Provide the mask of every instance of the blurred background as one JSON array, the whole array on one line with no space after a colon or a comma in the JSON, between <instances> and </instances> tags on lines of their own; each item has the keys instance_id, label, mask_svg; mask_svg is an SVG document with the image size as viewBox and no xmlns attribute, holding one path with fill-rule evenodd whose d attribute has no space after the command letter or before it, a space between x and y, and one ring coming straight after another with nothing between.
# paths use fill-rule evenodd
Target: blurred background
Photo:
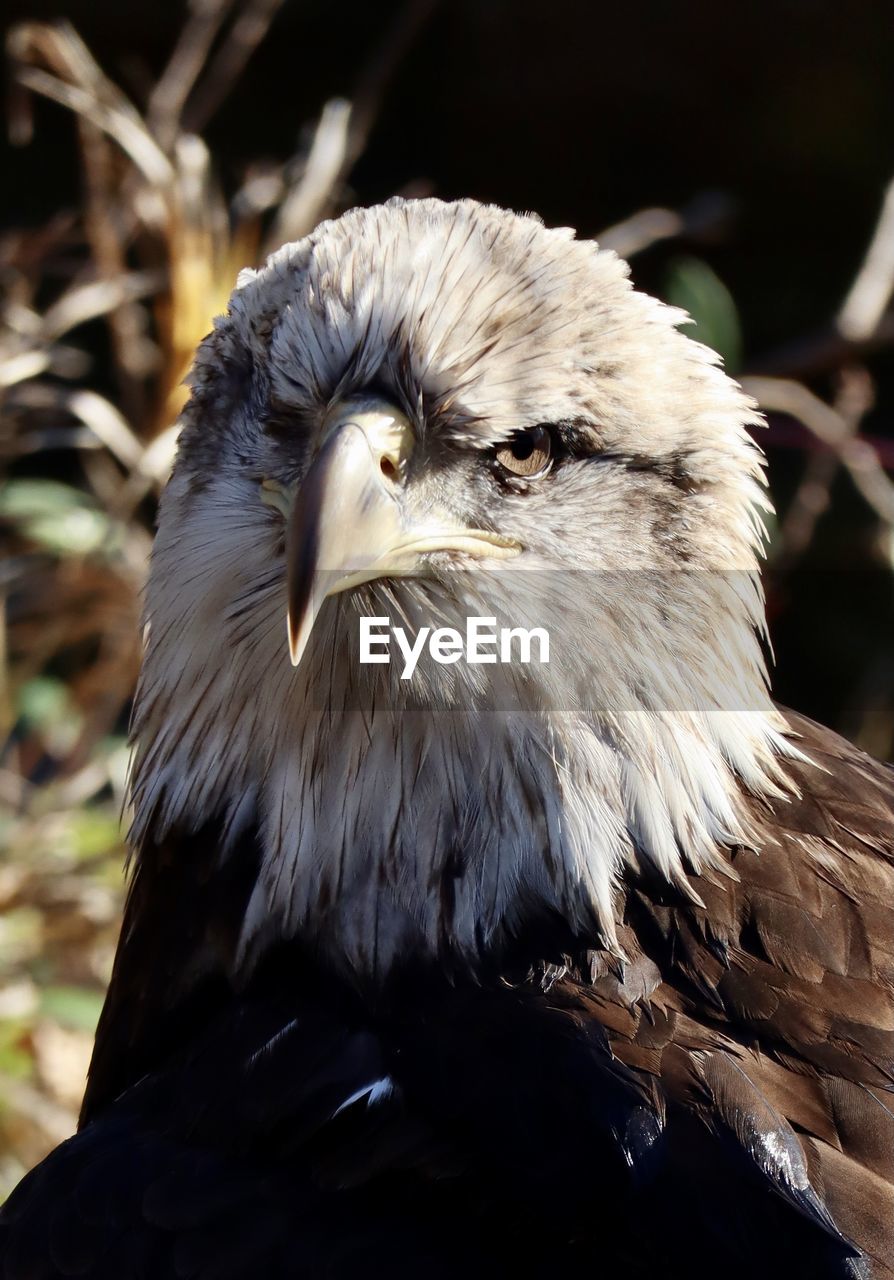
<instances>
[{"instance_id":1,"label":"blurred background","mask_svg":"<svg viewBox=\"0 0 894 1280\"><path fill-rule=\"evenodd\" d=\"M775 505L767 584L779 699L834 726L880 756L894 752L894 309L894 13L888 0L841 7L839 0L753 0L749 5L641 0L619 6L557 0L191 0L29 0L6 0L7 85L0 234L0 600L0 1198L37 1159L72 1131L118 926L123 880L128 711L139 660L139 603L158 496L172 459L190 352L223 307L238 269L346 207L400 194L466 195L540 213L549 224L572 225L630 258L637 285L684 307L765 409L770 427L761 433Z\"/></svg>"}]
</instances>

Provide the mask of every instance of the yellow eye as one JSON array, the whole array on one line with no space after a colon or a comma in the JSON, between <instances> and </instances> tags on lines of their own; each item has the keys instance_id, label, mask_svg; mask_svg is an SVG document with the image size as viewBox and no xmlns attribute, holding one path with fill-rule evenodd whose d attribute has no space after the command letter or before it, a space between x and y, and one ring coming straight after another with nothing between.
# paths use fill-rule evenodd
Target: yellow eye
<instances>
[{"instance_id":1,"label":"yellow eye","mask_svg":"<svg viewBox=\"0 0 894 1280\"><path fill-rule=\"evenodd\" d=\"M548 473L553 464L553 441L549 430L541 425L516 432L509 441L497 448L495 455L498 465L512 475L528 479L540 478Z\"/></svg>"}]
</instances>

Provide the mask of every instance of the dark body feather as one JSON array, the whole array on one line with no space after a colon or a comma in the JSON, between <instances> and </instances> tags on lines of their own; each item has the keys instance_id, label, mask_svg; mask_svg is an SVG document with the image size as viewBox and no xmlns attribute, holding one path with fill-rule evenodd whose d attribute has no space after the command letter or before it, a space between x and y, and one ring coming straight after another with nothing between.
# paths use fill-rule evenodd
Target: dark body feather
<instances>
[{"instance_id":1,"label":"dark body feather","mask_svg":"<svg viewBox=\"0 0 894 1280\"><path fill-rule=\"evenodd\" d=\"M249 812L238 830L207 829L140 852L79 1133L26 1178L0 1215L0 1275L9 1280L70 1276L171 1278L404 1276L665 1277L669 1280L894 1276L894 775L824 729L792 714L788 721L815 765L787 764L801 798L753 807L758 847L732 853L733 878L691 880L704 906L644 879L627 884L618 906L626 964L585 950L554 921L537 922L474 980L411 963L377 993L352 987L296 942L271 949L241 987L229 980L240 918L257 869L256 835Z\"/></svg>"}]
</instances>

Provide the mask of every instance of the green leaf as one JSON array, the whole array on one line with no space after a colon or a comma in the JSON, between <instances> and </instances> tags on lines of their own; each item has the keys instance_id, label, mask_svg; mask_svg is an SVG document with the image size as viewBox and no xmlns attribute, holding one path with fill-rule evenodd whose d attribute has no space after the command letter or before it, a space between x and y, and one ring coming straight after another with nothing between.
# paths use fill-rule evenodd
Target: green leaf
<instances>
[{"instance_id":1,"label":"green leaf","mask_svg":"<svg viewBox=\"0 0 894 1280\"><path fill-rule=\"evenodd\" d=\"M103 1003L103 996L98 992L85 988L59 985L45 988L41 994L39 1013L48 1017L71 1029L87 1031L92 1033L95 1029Z\"/></svg>"},{"instance_id":2,"label":"green leaf","mask_svg":"<svg viewBox=\"0 0 894 1280\"><path fill-rule=\"evenodd\" d=\"M79 859L88 859L116 851L122 843L122 834L116 811L95 806L81 809L71 816L71 832L75 856Z\"/></svg>"},{"instance_id":3,"label":"green leaf","mask_svg":"<svg viewBox=\"0 0 894 1280\"><path fill-rule=\"evenodd\" d=\"M50 551L62 555L84 555L94 552L109 542L113 527L108 517L90 501L89 497L76 488L56 481L37 479L18 479L9 482L0 489L0 515L15 523L23 535Z\"/></svg>"},{"instance_id":4,"label":"green leaf","mask_svg":"<svg viewBox=\"0 0 894 1280\"><path fill-rule=\"evenodd\" d=\"M23 1019L0 1019L0 1074L16 1079L26 1079L33 1073L33 1059L26 1046L28 1026Z\"/></svg>"},{"instance_id":5,"label":"green leaf","mask_svg":"<svg viewBox=\"0 0 894 1280\"><path fill-rule=\"evenodd\" d=\"M47 751L58 757L62 757L70 750L81 731L83 716L75 705L65 684L54 677L42 675L25 682L16 695L16 710L25 731L39 734Z\"/></svg>"},{"instance_id":6,"label":"green leaf","mask_svg":"<svg viewBox=\"0 0 894 1280\"><path fill-rule=\"evenodd\" d=\"M727 371L734 372L741 367L743 346L740 322L735 301L726 286L706 262L695 257L681 257L672 261L669 267L663 292L668 302L687 311L695 322L695 338L721 354Z\"/></svg>"},{"instance_id":7,"label":"green leaf","mask_svg":"<svg viewBox=\"0 0 894 1280\"><path fill-rule=\"evenodd\" d=\"M62 680L48 676L37 676L23 684L17 694L17 709L18 715L28 729L40 730L71 717L74 712L68 688Z\"/></svg>"},{"instance_id":8,"label":"green leaf","mask_svg":"<svg viewBox=\"0 0 894 1280\"><path fill-rule=\"evenodd\" d=\"M37 907L27 906L6 907L0 917L0 973L5 975L40 955L43 943L43 915Z\"/></svg>"}]
</instances>

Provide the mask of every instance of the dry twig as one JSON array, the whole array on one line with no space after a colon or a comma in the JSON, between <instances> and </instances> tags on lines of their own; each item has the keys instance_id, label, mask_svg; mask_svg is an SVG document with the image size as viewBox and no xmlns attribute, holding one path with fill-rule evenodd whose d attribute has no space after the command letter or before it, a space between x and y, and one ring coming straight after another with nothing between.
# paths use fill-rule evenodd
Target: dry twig
<instances>
[{"instance_id":1,"label":"dry twig","mask_svg":"<svg viewBox=\"0 0 894 1280\"><path fill-rule=\"evenodd\" d=\"M180 118L187 100L206 63L212 46L233 4L233 0L190 0L188 18L172 55L149 97L146 116L149 127L166 151L173 145L180 131Z\"/></svg>"},{"instance_id":2,"label":"dry twig","mask_svg":"<svg viewBox=\"0 0 894 1280\"><path fill-rule=\"evenodd\" d=\"M830 406L801 383L791 379L760 375L743 378L743 385L765 410L785 413L801 421L830 451L811 456L781 526L779 561L789 568L803 554L813 537L818 521L830 506L832 488L840 466L846 467L857 489L882 522L894 527L894 488L873 445L858 434L863 419L874 402L874 387L866 369L853 363L854 348L887 338L885 313L894 290L894 180L887 189L880 216L862 264L835 320L835 333L850 348L850 361L841 368L835 405Z\"/></svg>"},{"instance_id":3,"label":"dry twig","mask_svg":"<svg viewBox=\"0 0 894 1280\"><path fill-rule=\"evenodd\" d=\"M696 238L714 234L728 222L733 209L728 198L722 194L708 192L694 200L680 211L659 207L640 210L624 220L605 229L595 237L602 248L613 250L622 258L629 259L663 241L683 236Z\"/></svg>"},{"instance_id":4,"label":"dry twig","mask_svg":"<svg viewBox=\"0 0 894 1280\"><path fill-rule=\"evenodd\" d=\"M851 343L862 343L871 339L879 327L894 291L894 179L886 191L881 212L865 258L839 312L836 323L837 330Z\"/></svg>"},{"instance_id":5,"label":"dry twig","mask_svg":"<svg viewBox=\"0 0 894 1280\"><path fill-rule=\"evenodd\" d=\"M244 70L252 54L264 39L284 0L247 0L220 47L207 64L203 76L184 113L184 126L189 132L196 133L201 131L219 108Z\"/></svg>"},{"instance_id":6,"label":"dry twig","mask_svg":"<svg viewBox=\"0 0 894 1280\"><path fill-rule=\"evenodd\" d=\"M791 380L756 376L750 376L742 380L744 389L755 398L764 410L790 415L807 427L823 444L827 445L846 468L862 496L883 521L894 524L894 483L887 475L872 444L854 435L858 422L849 421L839 410L829 405L802 384Z\"/></svg>"}]
</instances>

